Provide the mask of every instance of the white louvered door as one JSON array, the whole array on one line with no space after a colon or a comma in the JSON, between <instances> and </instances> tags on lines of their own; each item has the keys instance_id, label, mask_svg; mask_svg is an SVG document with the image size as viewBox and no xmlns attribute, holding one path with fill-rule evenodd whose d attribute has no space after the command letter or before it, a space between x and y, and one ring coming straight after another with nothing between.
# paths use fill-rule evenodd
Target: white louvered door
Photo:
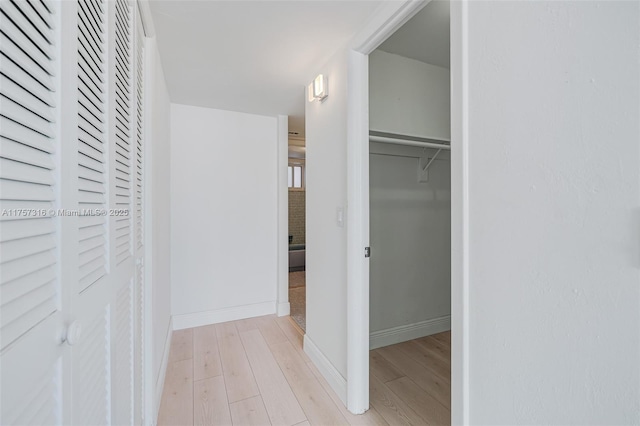
<instances>
[{"instance_id":1,"label":"white louvered door","mask_svg":"<svg viewBox=\"0 0 640 426\"><path fill-rule=\"evenodd\" d=\"M106 210L107 216L81 216L78 221L78 284L74 310L86 333L74 351L74 424L134 424L134 410L140 399L134 389L135 317L134 218L136 122L134 40L134 6L128 0L77 0L78 22L78 209Z\"/></svg>"},{"instance_id":2,"label":"white louvered door","mask_svg":"<svg viewBox=\"0 0 640 426\"><path fill-rule=\"evenodd\" d=\"M134 2L126 0L0 0L0 425L59 424L94 425L115 424L138 424L142 423L144 339L143 246L143 171L144 159L143 106L144 38Z\"/></svg>"},{"instance_id":3,"label":"white louvered door","mask_svg":"<svg viewBox=\"0 0 640 426\"><path fill-rule=\"evenodd\" d=\"M110 225L113 230L110 241L112 247L111 260L113 267L112 329L113 381L112 385L113 403L113 424L132 424L134 415L134 308L135 304L134 291L135 276L134 241L135 132L134 26L135 10L132 3L126 0L114 0L109 2L113 19L112 34L113 43L111 52L115 60L111 64L112 94L111 112L113 119L110 126L112 144L110 152L112 160L110 165L111 181L110 206L116 212L110 219Z\"/></svg>"},{"instance_id":4,"label":"white louvered door","mask_svg":"<svg viewBox=\"0 0 640 426\"><path fill-rule=\"evenodd\" d=\"M59 187L60 181L59 155L60 145L57 104L60 69L58 60L58 17L53 3L40 0L1 0L0 6L0 267L0 371L2 378L0 393L0 424L57 424L62 421L63 357L67 348L61 342L63 326L63 295L59 261L60 251L59 219L53 217L51 210L60 207Z\"/></svg>"},{"instance_id":5,"label":"white louvered door","mask_svg":"<svg viewBox=\"0 0 640 426\"><path fill-rule=\"evenodd\" d=\"M91 213L108 211L108 181L109 147L111 143L108 137L109 113L108 80L108 6L105 0L80 0L63 4L64 8L75 9L68 12L75 20L77 29L76 44L76 111L77 123L75 127L77 144L75 165L77 171L75 175L76 191L69 194L69 203L84 214L76 218L65 218L65 225L69 227L67 236L73 235L69 242L67 262L77 264L72 307L74 319L82 326L82 336L73 348L73 425L99 425L112 423L110 394L112 357L110 348L112 292L113 285L108 246L110 230L107 216ZM71 255L71 246L75 243L75 254Z\"/></svg>"}]
</instances>

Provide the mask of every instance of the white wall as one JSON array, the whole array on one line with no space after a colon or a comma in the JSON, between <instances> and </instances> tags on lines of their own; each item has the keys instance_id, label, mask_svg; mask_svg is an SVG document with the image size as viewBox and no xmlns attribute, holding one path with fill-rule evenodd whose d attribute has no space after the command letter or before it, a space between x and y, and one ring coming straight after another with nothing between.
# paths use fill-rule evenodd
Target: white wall
<instances>
[{"instance_id":1,"label":"white wall","mask_svg":"<svg viewBox=\"0 0 640 426\"><path fill-rule=\"evenodd\" d=\"M640 15L639 2L494 2L468 2L468 105L464 113L468 114L469 216L469 421L473 424L640 424L640 247L639 231L640 197L639 61Z\"/></svg>"},{"instance_id":2,"label":"white wall","mask_svg":"<svg viewBox=\"0 0 640 426\"><path fill-rule=\"evenodd\" d=\"M306 278L307 305L306 310L307 338L311 340L343 378L347 377L346 330L347 267L346 260L346 226L338 227L336 219L338 207L344 208L346 217L346 169L347 51L341 51L325 65L318 68L317 73L327 74L330 96L323 102L305 102L306 148Z\"/></svg>"},{"instance_id":3,"label":"white wall","mask_svg":"<svg viewBox=\"0 0 640 426\"><path fill-rule=\"evenodd\" d=\"M370 242L372 253L370 261L370 327L372 348L395 343L450 329L449 316L451 312L451 251L450 164L448 152L442 152L430 166L427 182L418 182L418 157L423 155L423 148L391 146L386 144L372 144L370 159ZM435 150L428 149L422 164L434 155Z\"/></svg>"},{"instance_id":4,"label":"white wall","mask_svg":"<svg viewBox=\"0 0 640 426\"><path fill-rule=\"evenodd\" d=\"M382 51L376 50L370 56L370 70L369 74L370 84L370 129L376 131L408 135L434 139L450 140L450 78L448 69L436 66Z\"/></svg>"},{"instance_id":5,"label":"white wall","mask_svg":"<svg viewBox=\"0 0 640 426\"><path fill-rule=\"evenodd\" d=\"M175 329L275 312L277 271L277 118L182 105L171 104L171 258L172 312Z\"/></svg>"},{"instance_id":6,"label":"white wall","mask_svg":"<svg viewBox=\"0 0 640 426\"><path fill-rule=\"evenodd\" d=\"M150 93L150 137L147 147L150 154L151 174L151 229L146 230L152 241L151 247L145 247L151 253L152 297L152 368L156 389L161 389L164 374L162 370L166 339L169 331L171 316L170 259L170 222L171 200L170 193L167 189L170 183L170 102L163 71L155 39L147 39L147 45L151 79L148 83L147 89ZM159 398L154 404L160 404Z\"/></svg>"}]
</instances>

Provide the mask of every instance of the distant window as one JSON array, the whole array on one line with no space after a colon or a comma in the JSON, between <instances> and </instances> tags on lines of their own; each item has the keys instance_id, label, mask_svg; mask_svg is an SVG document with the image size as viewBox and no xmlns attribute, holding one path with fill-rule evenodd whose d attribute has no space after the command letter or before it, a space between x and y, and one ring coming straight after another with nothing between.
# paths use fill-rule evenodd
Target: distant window
<instances>
[{"instance_id":1,"label":"distant window","mask_svg":"<svg viewBox=\"0 0 640 426\"><path fill-rule=\"evenodd\" d=\"M305 172L303 164L289 164L288 169L288 189L296 189L300 190L304 189L305 185Z\"/></svg>"}]
</instances>

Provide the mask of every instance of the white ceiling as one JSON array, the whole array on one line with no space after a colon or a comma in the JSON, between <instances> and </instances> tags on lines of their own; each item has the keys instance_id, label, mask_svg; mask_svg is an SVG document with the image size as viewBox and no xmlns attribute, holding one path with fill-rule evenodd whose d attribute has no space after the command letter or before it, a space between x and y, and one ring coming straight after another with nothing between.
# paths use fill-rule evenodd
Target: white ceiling
<instances>
[{"instance_id":1,"label":"white ceiling","mask_svg":"<svg viewBox=\"0 0 640 426\"><path fill-rule=\"evenodd\" d=\"M150 4L167 84L172 102L199 106L266 115L290 115L290 129L304 135L304 115L305 87L327 59L355 33L382 2L364 0L274 1L270 0L234 1L150 0Z\"/></svg>"},{"instance_id":2,"label":"white ceiling","mask_svg":"<svg viewBox=\"0 0 640 426\"><path fill-rule=\"evenodd\" d=\"M433 0L398 30L392 36L379 46L380 50L449 69L450 57L450 5L448 0Z\"/></svg>"}]
</instances>

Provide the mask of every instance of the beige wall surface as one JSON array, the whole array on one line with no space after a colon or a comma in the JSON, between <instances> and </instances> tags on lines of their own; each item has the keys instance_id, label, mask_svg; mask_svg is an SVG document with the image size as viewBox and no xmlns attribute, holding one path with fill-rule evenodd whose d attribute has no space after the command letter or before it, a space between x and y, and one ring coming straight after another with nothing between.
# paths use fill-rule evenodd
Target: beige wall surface
<instances>
[{"instance_id":1,"label":"beige wall surface","mask_svg":"<svg viewBox=\"0 0 640 426\"><path fill-rule=\"evenodd\" d=\"M289 191L289 234L293 236L292 244L305 244L305 191Z\"/></svg>"}]
</instances>

